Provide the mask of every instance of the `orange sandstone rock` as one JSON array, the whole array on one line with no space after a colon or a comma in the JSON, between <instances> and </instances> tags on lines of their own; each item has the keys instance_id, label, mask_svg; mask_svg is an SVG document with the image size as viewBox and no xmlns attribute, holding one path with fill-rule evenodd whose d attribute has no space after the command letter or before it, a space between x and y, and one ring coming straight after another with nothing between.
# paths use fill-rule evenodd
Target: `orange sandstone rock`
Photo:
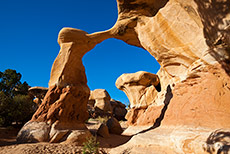
<instances>
[{"instance_id":1,"label":"orange sandstone rock","mask_svg":"<svg viewBox=\"0 0 230 154\"><path fill-rule=\"evenodd\" d=\"M31 122L38 122L45 123L45 126L52 129L50 136L55 136L59 137L65 132L60 132L66 130L70 131L82 129L85 127L83 123L87 116L86 108L90 91L88 87L82 59L85 53L92 49L95 45L106 39L111 37L123 40L127 43L133 45L146 49L150 54L154 56L161 66L160 70L157 74L160 80L161 86L161 91L145 103L145 110L141 110L135 120L136 124L144 125L147 124L167 126L172 126L168 129L161 130L159 127L157 132L152 131L148 133L143 133L130 140L130 147L138 147L135 152L140 152L140 147L145 147L145 143L148 142L148 148L157 149L161 146L165 148L160 148L161 153L201 153L208 149L200 147L203 143L208 144L210 143L204 139L217 128L230 128L229 117L229 96L230 56L229 52L230 46L230 30L229 26L230 8L230 2L227 0L213 1L197 0L164 0L160 1L152 0L117 0L118 4L118 18L116 24L110 29L106 31L90 34L80 30L71 28L65 28L61 30L58 39L61 49L52 67L49 85L49 90L39 108L32 118ZM72 136L78 137L76 134L88 136L88 134L85 130L85 134L81 132L70 135L71 141L75 141ZM155 110L155 106L161 111L160 115L156 120L150 119L157 116L160 112ZM225 150L226 144L215 151ZM137 101L134 106L141 106L144 104ZM203 131L205 127L209 129L204 134ZM68 135L60 140L68 140ZM177 127L186 127L185 131ZM39 140L44 137L37 136ZM201 128L193 129L192 126ZM144 142L136 142L140 140Z\"/></svg>"},{"instance_id":2,"label":"orange sandstone rock","mask_svg":"<svg viewBox=\"0 0 230 154\"><path fill-rule=\"evenodd\" d=\"M49 89L42 103L36 112L33 116L30 122L37 122L44 123L49 126L49 138L43 141L58 142L64 141L69 142L75 142L81 144L81 140L85 137L89 137L89 133L84 123L88 118L87 105L90 91L87 85L87 81L85 73L85 69L82 63L82 57L96 45L105 39L109 38L110 36L108 32L104 32L92 34L88 34L81 30L70 28L63 28L60 32L58 38L58 42L61 48L59 53L53 64L51 71L51 75L49 83ZM23 142L29 142L30 136L33 136L34 131L29 131L33 129L33 125L29 125L31 128L22 127L23 132L27 132L27 134L22 133L17 138L23 138L20 136L25 135ZM40 143L44 140L39 140ZM81 132L83 129L85 133ZM72 138L75 137L76 139Z\"/></svg>"}]
</instances>

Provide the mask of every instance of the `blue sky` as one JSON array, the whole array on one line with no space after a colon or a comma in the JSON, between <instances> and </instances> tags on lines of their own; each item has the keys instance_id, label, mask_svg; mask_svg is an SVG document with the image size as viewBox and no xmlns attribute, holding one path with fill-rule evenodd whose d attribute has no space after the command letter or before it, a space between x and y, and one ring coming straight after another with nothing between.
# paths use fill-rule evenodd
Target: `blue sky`
<instances>
[{"instance_id":1,"label":"blue sky","mask_svg":"<svg viewBox=\"0 0 230 154\"><path fill-rule=\"evenodd\" d=\"M102 0L98 1L92 0L35 0L0 0L0 71L3 71L8 68L16 70L22 74L22 81L27 81L30 86L40 86L47 87L50 75L52 64L60 49L57 40L58 32L64 27L71 27L81 29L89 33L105 30L111 28L117 20L117 7L116 0ZM115 87L115 81L122 73L133 73L141 70L156 73L159 68L159 64L155 60L147 51L127 44L122 41L114 39L108 39L97 46L83 57L83 62L86 68L86 73L88 80L88 84L91 90L100 88L105 89L108 91L112 98L119 100L125 103L129 102L126 95Z\"/></svg>"}]
</instances>

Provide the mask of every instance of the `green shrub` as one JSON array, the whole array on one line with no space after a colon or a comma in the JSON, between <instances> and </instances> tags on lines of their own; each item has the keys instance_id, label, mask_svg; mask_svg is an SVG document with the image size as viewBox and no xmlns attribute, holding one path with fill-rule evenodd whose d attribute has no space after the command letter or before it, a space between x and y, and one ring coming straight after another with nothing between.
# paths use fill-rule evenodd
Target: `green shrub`
<instances>
[{"instance_id":1,"label":"green shrub","mask_svg":"<svg viewBox=\"0 0 230 154\"><path fill-rule=\"evenodd\" d=\"M23 124L30 119L35 110L35 105L32 101L32 100L33 99L28 96L28 90L29 86L26 82L22 83L20 82L22 75L15 70L9 69L8 69L3 72L0 72L0 125L3 126L7 126L12 125L13 122L16 122L16 124Z\"/></svg>"},{"instance_id":2,"label":"green shrub","mask_svg":"<svg viewBox=\"0 0 230 154\"><path fill-rule=\"evenodd\" d=\"M13 106L12 99L6 95L3 91L0 91L0 125L7 126L11 124L13 120L12 120L13 118L12 114L13 110Z\"/></svg>"},{"instance_id":3,"label":"green shrub","mask_svg":"<svg viewBox=\"0 0 230 154\"><path fill-rule=\"evenodd\" d=\"M35 104L32 100L28 95L18 95L13 98L13 100L14 112L12 113L14 122L19 123L24 123L31 119L32 116L35 111Z\"/></svg>"},{"instance_id":4,"label":"green shrub","mask_svg":"<svg viewBox=\"0 0 230 154\"><path fill-rule=\"evenodd\" d=\"M103 117L99 116L94 120L100 121L98 122L105 124L108 120L110 117L106 116Z\"/></svg>"},{"instance_id":5,"label":"green shrub","mask_svg":"<svg viewBox=\"0 0 230 154\"><path fill-rule=\"evenodd\" d=\"M82 153L85 154L98 154L99 152L99 142L96 141L96 137L92 136L93 137L88 138L86 142L83 143L83 149Z\"/></svg>"},{"instance_id":6,"label":"green shrub","mask_svg":"<svg viewBox=\"0 0 230 154\"><path fill-rule=\"evenodd\" d=\"M0 125L5 126L13 125L11 124L14 122L16 122L16 124L23 124L29 120L32 116L35 110L34 103L33 103L31 98L27 95L16 95L16 96L12 98L5 95L4 92L0 91Z\"/></svg>"}]
</instances>

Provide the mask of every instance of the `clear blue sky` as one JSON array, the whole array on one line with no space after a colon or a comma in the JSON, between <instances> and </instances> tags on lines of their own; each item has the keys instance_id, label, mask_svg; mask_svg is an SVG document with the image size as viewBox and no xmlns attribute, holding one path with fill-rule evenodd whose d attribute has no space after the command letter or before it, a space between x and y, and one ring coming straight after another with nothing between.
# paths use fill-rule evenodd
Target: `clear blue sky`
<instances>
[{"instance_id":1,"label":"clear blue sky","mask_svg":"<svg viewBox=\"0 0 230 154\"><path fill-rule=\"evenodd\" d=\"M31 86L40 86L47 87L50 75L52 64L60 49L57 40L58 32L64 27L71 27L81 29L89 33L105 30L111 28L117 20L117 8L116 0L64 0L0 0L0 71L3 71L8 68L16 70L22 74L22 81L26 81ZM123 102L128 102L126 95L115 87L115 81L122 73L133 73L141 70L156 73L159 68L159 64L155 60L147 51L127 44L119 40L113 39L108 39L95 47L95 48L84 56L83 62L86 68L86 72L88 80L88 84L91 90L100 88L105 89L109 92L112 98L119 100Z\"/></svg>"}]
</instances>

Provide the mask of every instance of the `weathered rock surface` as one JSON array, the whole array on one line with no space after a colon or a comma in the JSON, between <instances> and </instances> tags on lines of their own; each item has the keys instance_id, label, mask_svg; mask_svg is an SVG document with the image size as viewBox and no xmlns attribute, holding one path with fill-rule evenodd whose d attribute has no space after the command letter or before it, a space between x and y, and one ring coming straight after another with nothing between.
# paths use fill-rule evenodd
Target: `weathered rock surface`
<instances>
[{"instance_id":1,"label":"weathered rock surface","mask_svg":"<svg viewBox=\"0 0 230 154\"><path fill-rule=\"evenodd\" d=\"M30 143L41 142L45 142L49 141L49 136L50 126L44 122L27 122L19 132L17 136L17 142L20 143Z\"/></svg>"},{"instance_id":2,"label":"weathered rock surface","mask_svg":"<svg viewBox=\"0 0 230 154\"><path fill-rule=\"evenodd\" d=\"M140 118L141 122L138 122L139 117L143 115L147 107L154 102L156 96L161 90L160 80L159 79L157 75L150 73L142 71L140 71L135 73L123 74L117 79L116 84L117 88L125 92L125 93L129 99L130 103L130 109L126 116L127 121L128 119L128 124L131 125L139 124L143 121L143 118ZM154 107L155 109L159 108L156 112L157 112L153 118L153 115L150 119L150 120L155 121L159 116L161 112L162 106L162 104L158 104L158 105ZM145 118L144 121L147 123Z\"/></svg>"},{"instance_id":3,"label":"weathered rock surface","mask_svg":"<svg viewBox=\"0 0 230 154\"><path fill-rule=\"evenodd\" d=\"M106 113L107 112L112 113L112 108L110 102L110 98L111 100L109 93L104 89L95 89L93 92L92 90L90 96L89 101L93 101L93 100L95 101L94 106L95 109L97 110L101 110L101 111Z\"/></svg>"},{"instance_id":4,"label":"weathered rock surface","mask_svg":"<svg viewBox=\"0 0 230 154\"><path fill-rule=\"evenodd\" d=\"M86 135L88 131L84 123L88 118L87 104L90 93L90 91L87 85L87 81L85 73L85 69L82 63L82 57L96 45L105 39L109 38L110 36L108 32L104 32L92 34L88 34L85 32L77 29L69 28L63 28L60 32L58 38L58 42L61 48L59 53L53 64L51 71L51 75L49 83L49 89L42 103L31 119L31 122L45 123L48 124L52 131L45 133L50 133L48 139L44 140L38 140L41 142L46 141L59 142L64 141L69 142L67 141L75 142L72 136L76 137L77 135L81 136L85 133L79 133L72 135L74 133L69 133L65 135L61 138L64 132L70 131L75 132L80 130L84 130ZM21 129L26 129L25 126ZM33 132L27 133L32 134Z\"/></svg>"},{"instance_id":5,"label":"weathered rock surface","mask_svg":"<svg viewBox=\"0 0 230 154\"><path fill-rule=\"evenodd\" d=\"M216 128L229 126L227 121L229 120L229 112L224 109L230 105L227 101L230 92L227 88L229 84L229 40L229 23L225 22L229 20L229 11L225 11L229 6L229 1L217 2L206 2L197 0L191 1L170 0L161 2L140 0L132 2L126 1L118 1L119 15L117 24L129 19L137 18L137 20L133 20L133 28L141 44L134 44L137 46L141 45L153 55L161 65L161 69L157 74L160 79L161 87L161 92L156 94L152 100L147 102L147 109L141 109L133 115L142 115L145 114L145 119L142 116L139 121L142 121L142 124L151 124L146 119L151 119L154 111L152 109L161 105L162 111L166 112L167 120L163 116L165 124L180 125L193 125L211 127L210 122ZM204 78L210 83L205 83L208 92L212 93L211 95L201 94ZM201 118L204 113L208 116L215 116L215 123L212 119L206 125L204 121L209 121L208 118ZM171 88L172 93L170 100L166 100L167 88ZM130 95L136 96L137 91L131 91L128 95L132 106L133 99ZM208 11L214 12L218 9L219 11L218 17ZM183 85L184 92L179 95L177 91L181 91L182 86L178 85ZM143 102L139 101L134 105L141 106ZM195 81L195 83L190 89L190 81ZM132 28L127 27L130 31L125 31L128 35ZM206 108L210 108L213 112L208 112ZM200 88L201 92L194 92ZM220 83L219 79L225 81ZM186 109L185 113L181 107ZM179 103L178 97L182 100ZM140 116L136 117L137 122ZM214 27L209 23L214 23ZM127 38L122 40L127 42ZM219 94L221 99L217 99ZM167 108L167 112L163 110ZM219 43L214 43L219 40ZM195 84L197 87L193 88ZM152 120L153 124L156 122ZM220 86L221 84L226 86ZM169 111L173 108L173 111Z\"/></svg>"},{"instance_id":6,"label":"weathered rock surface","mask_svg":"<svg viewBox=\"0 0 230 154\"><path fill-rule=\"evenodd\" d=\"M143 136L148 141L149 148L156 151L159 149L166 153L201 153L206 151L200 147L201 143L208 137L207 133L201 133L205 129L210 129L209 133L220 128L230 128L229 113L230 104L228 100L230 93L230 67L229 63L230 59L230 10L230 1L226 0L214 0L210 1L204 0L164 0L160 1L152 0L117 0L118 4L118 18L116 24L109 30L102 32L90 34L80 30L69 28L65 28L60 31L58 41L61 47L60 51L52 67L49 85L49 89L42 103L37 111L34 115L31 121L45 122L51 127L55 124L63 127L57 127L59 131L64 129L69 130L74 126L74 130L84 126L84 122L87 118L87 104L90 92L88 87L82 60L83 55L90 50L97 44L106 39L111 37L123 40L129 44L144 48L160 62L161 68L157 74L160 80L161 86L161 92L157 93L153 102L147 102L147 107L139 117L135 121L142 121L141 125L147 124L156 127L160 131L153 134L143 133L134 137L128 144L135 144L135 138ZM159 117L155 120L151 120L155 106L163 106ZM136 150L140 152L140 148L146 148L145 142L141 142ZM218 149L226 153L230 148L226 148L228 141L223 147ZM188 127L191 132L178 129L179 126ZM165 126L166 127L171 126L168 130L164 129L160 129ZM155 135L156 140L152 139L148 140L147 137L154 138ZM196 129L190 129L193 125ZM197 133L196 128L199 128ZM165 132L166 135L162 137Z\"/></svg>"},{"instance_id":7,"label":"weathered rock surface","mask_svg":"<svg viewBox=\"0 0 230 154\"><path fill-rule=\"evenodd\" d=\"M120 121L121 120L125 120L125 117L127 112L126 105L122 103L119 101L112 99L111 98L110 103L112 108L113 114L113 115L116 119Z\"/></svg>"},{"instance_id":8,"label":"weathered rock surface","mask_svg":"<svg viewBox=\"0 0 230 154\"><path fill-rule=\"evenodd\" d=\"M125 152L127 153L138 154L145 153L149 154L153 153L160 154L164 153L167 154L175 153L178 154L188 154L192 153L199 154L206 154L222 152L228 153L230 139L229 130L226 129L224 130L213 131L212 129L204 128L197 128L178 126L174 127L159 127L153 130L145 131L141 132L140 129L138 134L135 134L129 142L123 145L113 149L109 152L112 154L121 154Z\"/></svg>"},{"instance_id":9,"label":"weathered rock surface","mask_svg":"<svg viewBox=\"0 0 230 154\"><path fill-rule=\"evenodd\" d=\"M100 117L109 116L113 116L117 119L120 120L124 120L127 112L126 107L124 104L111 98L108 92L104 89L96 89L92 91L91 91L88 103L88 110L90 114L90 116L94 118L100 116Z\"/></svg>"},{"instance_id":10,"label":"weathered rock surface","mask_svg":"<svg viewBox=\"0 0 230 154\"><path fill-rule=\"evenodd\" d=\"M160 82L158 76L154 74L142 71L139 71L139 72L127 74L123 74L117 79L116 83L116 87L121 90L124 91L129 99L130 103L130 108L139 108L143 107L144 108L148 106L153 100L154 98L154 94L156 95L154 86L156 86L161 87L159 86ZM150 87L152 92L150 93L148 89L150 89Z\"/></svg>"},{"instance_id":11,"label":"weathered rock surface","mask_svg":"<svg viewBox=\"0 0 230 154\"><path fill-rule=\"evenodd\" d=\"M99 127L97 131L97 133L98 135L103 137L106 138L110 137L109 131L108 127L104 124L102 123Z\"/></svg>"},{"instance_id":12,"label":"weathered rock surface","mask_svg":"<svg viewBox=\"0 0 230 154\"><path fill-rule=\"evenodd\" d=\"M123 131L123 129L122 129L120 124L116 118L113 117L111 118L106 122L106 126L108 127L109 131L109 133L114 134L120 135Z\"/></svg>"},{"instance_id":13,"label":"weathered rock surface","mask_svg":"<svg viewBox=\"0 0 230 154\"><path fill-rule=\"evenodd\" d=\"M229 117L229 112L230 104L228 98L230 98L230 62L230 27L230 1L225 0L221 1L181 0L149 1L145 0L127 1L122 1L118 0L118 7L119 15L118 20L115 26L118 32L122 32L122 36L118 34L117 38L121 39L130 44L141 47L147 50L150 54L154 56L161 66L160 70L157 74L160 79L161 87L161 92L157 93L152 102L148 102L148 106L143 109L133 110L131 116L128 112L128 116L136 117L130 124L153 126L149 130L134 137L124 146L129 145L125 150L135 148L130 153L143 153L142 149L149 149L161 153L218 153L222 152L227 153L229 150L229 141L223 143L222 147L216 148L211 152L200 146L208 139L208 134L220 128L230 128ZM177 127L184 127L191 131L185 131ZM226 131L223 136L229 136L229 130ZM147 133L154 132L156 128L160 131L152 134ZM217 140L214 140L212 145L216 146ZM152 138L156 138L159 132L159 139L155 140ZM205 133L201 132L206 129L209 130ZM143 140L136 139L142 136ZM168 131L163 127L169 127ZM137 102L137 106L142 104ZM145 141L149 141L147 145ZM114 150L115 153L119 151Z\"/></svg>"}]
</instances>

